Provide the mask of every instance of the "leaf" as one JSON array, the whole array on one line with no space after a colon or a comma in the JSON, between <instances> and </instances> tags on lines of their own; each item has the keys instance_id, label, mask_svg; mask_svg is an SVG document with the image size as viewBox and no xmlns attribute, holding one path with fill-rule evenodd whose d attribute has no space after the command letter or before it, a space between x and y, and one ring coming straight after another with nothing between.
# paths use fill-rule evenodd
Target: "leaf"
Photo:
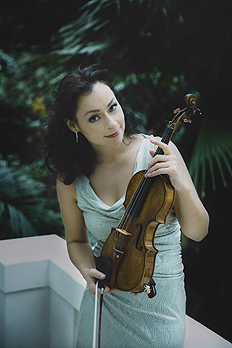
<instances>
[{"instance_id":1,"label":"leaf","mask_svg":"<svg viewBox=\"0 0 232 348\"><path fill-rule=\"evenodd\" d=\"M17 168L18 169L6 167L6 162L0 160L0 195L1 199L0 204L0 217L2 216L0 223L0 229L3 231L10 231L14 235L19 236L31 236L39 234L47 234L54 233L60 224L61 218L58 214L53 214L48 211L47 206L47 200L43 196L45 188L44 184L35 180L32 180L29 176L25 174L25 170Z\"/></svg>"},{"instance_id":2,"label":"leaf","mask_svg":"<svg viewBox=\"0 0 232 348\"><path fill-rule=\"evenodd\" d=\"M4 203L2 202L0 202L0 221L1 219L2 213L3 213L5 208L4 207Z\"/></svg>"},{"instance_id":3,"label":"leaf","mask_svg":"<svg viewBox=\"0 0 232 348\"><path fill-rule=\"evenodd\" d=\"M212 189L216 191L216 187L219 182L217 182L218 178L216 176L216 169L219 173L223 184L226 187L228 184L226 177L226 170L232 179L232 166L231 162L232 154L232 132L230 128L226 128L223 124L215 124L207 119L206 118L200 130L200 131L192 156L189 167L189 170L194 182L195 186L199 188L203 197L205 194L207 175L207 171L209 172L211 177L212 183ZM201 181L200 183L199 175L201 171Z\"/></svg>"},{"instance_id":4,"label":"leaf","mask_svg":"<svg viewBox=\"0 0 232 348\"><path fill-rule=\"evenodd\" d=\"M33 236L37 234L35 230L29 221L24 215L23 213L14 207L9 204L8 207L10 217L10 221L11 227L13 233L16 233L17 236Z\"/></svg>"}]
</instances>

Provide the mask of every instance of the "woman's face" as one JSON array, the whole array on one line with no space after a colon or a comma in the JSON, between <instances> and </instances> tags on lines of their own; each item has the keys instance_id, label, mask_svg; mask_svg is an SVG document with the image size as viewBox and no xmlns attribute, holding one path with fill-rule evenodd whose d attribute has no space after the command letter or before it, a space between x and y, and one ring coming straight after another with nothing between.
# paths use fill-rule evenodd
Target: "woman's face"
<instances>
[{"instance_id":1,"label":"woman's face","mask_svg":"<svg viewBox=\"0 0 232 348\"><path fill-rule=\"evenodd\" d=\"M77 111L76 115L77 121L77 125L76 130L81 132L96 150L100 146L115 146L121 143L123 139L125 127L124 113L112 90L105 84L98 81L94 86L92 91L88 95L84 95L79 98L77 106Z\"/></svg>"}]
</instances>

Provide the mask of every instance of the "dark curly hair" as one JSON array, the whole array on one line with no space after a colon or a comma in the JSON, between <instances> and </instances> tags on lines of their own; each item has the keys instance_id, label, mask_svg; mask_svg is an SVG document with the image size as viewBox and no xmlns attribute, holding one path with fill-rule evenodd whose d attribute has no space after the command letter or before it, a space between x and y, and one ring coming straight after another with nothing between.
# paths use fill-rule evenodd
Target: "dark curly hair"
<instances>
[{"instance_id":1,"label":"dark curly hair","mask_svg":"<svg viewBox=\"0 0 232 348\"><path fill-rule=\"evenodd\" d=\"M47 125L45 135L45 144L46 152L45 163L48 169L57 175L62 182L67 185L71 184L81 174L88 176L93 172L98 161L95 151L83 134L79 131L79 141L75 143L75 134L70 130L66 124L66 120L71 120L76 121L77 103L80 96L90 93L97 82L105 83L114 93L122 108L125 118L125 135L128 137L138 133L134 116L131 112L125 110L122 104L122 99L115 89L112 83L112 78L108 70L99 65L95 64L84 68L79 67L76 71L72 72L62 79L57 89L54 93L54 98L50 115Z\"/></svg>"}]
</instances>

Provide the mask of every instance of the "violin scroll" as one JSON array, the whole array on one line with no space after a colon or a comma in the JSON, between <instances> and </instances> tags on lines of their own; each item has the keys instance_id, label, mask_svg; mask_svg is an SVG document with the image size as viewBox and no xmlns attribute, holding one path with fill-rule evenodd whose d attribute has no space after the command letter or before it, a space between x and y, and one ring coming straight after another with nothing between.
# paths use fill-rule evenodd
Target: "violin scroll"
<instances>
[{"instance_id":1,"label":"violin scroll","mask_svg":"<svg viewBox=\"0 0 232 348\"><path fill-rule=\"evenodd\" d=\"M197 108L198 102L198 101L197 97L193 94L186 94L184 98L184 102L185 101L187 106L183 109L178 108L174 110L174 117L169 123L173 128L176 133L180 130L184 123L191 123L192 121L192 117L197 114L201 114L201 112L199 108Z\"/></svg>"},{"instance_id":2,"label":"violin scroll","mask_svg":"<svg viewBox=\"0 0 232 348\"><path fill-rule=\"evenodd\" d=\"M197 107L198 103L198 101L197 97L193 94L189 94L185 95L184 99L186 103L187 107L192 108L193 108Z\"/></svg>"}]
</instances>

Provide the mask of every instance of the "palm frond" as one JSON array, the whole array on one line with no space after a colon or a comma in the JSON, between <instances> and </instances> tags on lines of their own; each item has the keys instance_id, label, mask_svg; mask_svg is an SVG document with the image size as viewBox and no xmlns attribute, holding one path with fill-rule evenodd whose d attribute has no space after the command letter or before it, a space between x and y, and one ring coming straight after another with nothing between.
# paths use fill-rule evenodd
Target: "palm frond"
<instances>
[{"instance_id":1,"label":"palm frond","mask_svg":"<svg viewBox=\"0 0 232 348\"><path fill-rule=\"evenodd\" d=\"M26 237L24 236L33 236L37 234L35 229L30 222L21 211L17 209L9 204L8 207L10 218L11 231L19 237L20 236Z\"/></svg>"},{"instance_id":2,"label":"palm frond","mask_svg":"<svg viewBox=\"0 0 232 348\"><path fill-rule=\"evenodd\" d=\"M2 213L4 212L5 206L4 208L4 203L2 202L0 202L0 221L1 219Z\"/></svg>"},{"instance_id":3,"label":"palm frond","mask_svg":"<svg viewBox=\"0 0 232 348\"><path fill-rule=\"evenodd\" d=\"M231 161L232 157L232 131L221 124L215 124L206 119L203 124L196 142L189 167L189 170L194 182L195 186L199 188L202 196L204 197L206 185L207 172L209 172L211 177L213 190L216 190L216 186L218 182L218 178L215 173L218 172L222 182L225 187L228 185L227 172L232 179L232 165Z\"/></svg>"},{"instance_id":4,"label":"palm frond","mask_svg":"<svg viewBox=\"0 0 232 348\"><path fill-rule=\"evenodd\" d=\"M1 199L0 204L0 224L2 233L5 234L7 230L10 238L11 235L19 237L23 236L32 236L38 234L45 234L56 233L59 228L60 228L61 222L60 214L49 211L46 206L47 201L43 196L45 188L44 184L36 180L32 180L25 172L23 169L7 167L6 162L0 161L0 195Z\"/></svg>"}]
</instances>

